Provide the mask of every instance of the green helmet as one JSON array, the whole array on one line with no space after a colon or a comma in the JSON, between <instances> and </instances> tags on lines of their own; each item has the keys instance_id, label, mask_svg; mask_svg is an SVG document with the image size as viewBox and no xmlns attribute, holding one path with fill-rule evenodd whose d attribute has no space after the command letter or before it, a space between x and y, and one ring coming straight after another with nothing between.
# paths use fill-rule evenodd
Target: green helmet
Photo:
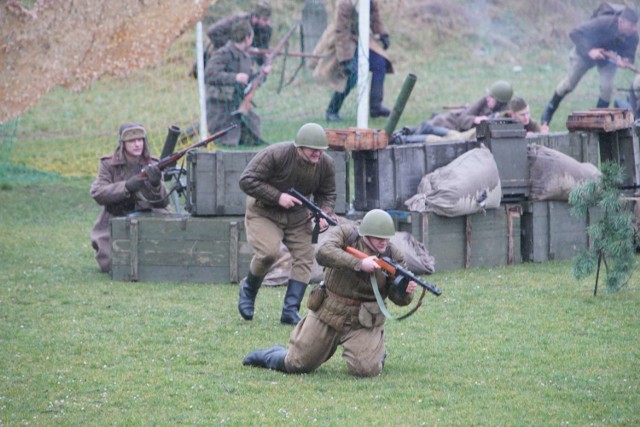
<instances>
[{"instance_id":1,"label":"green helmet","mask_svg":"<svg viewBox=\"0 0 640 427\"><path fill-rule=\"evenodd\" d=\"M315 123L306 123L298 131L295 138L294 145L297 147L305 147L315 149L326 150L328 147L328 140L325 131L322 126Z\"/></svg>"},{"instance_id":2,"label":"green helmet","mask_svg":"<svg viewBox=\"0 0 640 427\"><path fill-rule=\"evenodd\" d=\"M494 83L488 89L488 94L494 98L499 102L503 103L507 103L511 100L513 93L513 89L510 83L501 80Z\"/></svg>"},{"instance_id":3,"label":"green helmet","mask_svg":"<svg viewBox=\"0 0 640 427\"><path fill-rule=\"evenodd\" d=\"M360 236L367 236L385 239L389 239L395 235L395 226L393 220L389 214L383 210L379 209L373 209L365 215L359 227L359 232Z\"/></svg>"}]
</instances>

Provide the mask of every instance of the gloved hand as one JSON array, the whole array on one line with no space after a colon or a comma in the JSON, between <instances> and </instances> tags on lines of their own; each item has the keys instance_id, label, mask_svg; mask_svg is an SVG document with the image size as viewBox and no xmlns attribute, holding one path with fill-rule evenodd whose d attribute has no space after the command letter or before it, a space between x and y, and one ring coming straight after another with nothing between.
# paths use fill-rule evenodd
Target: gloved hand
<instances>
[{"instance_id":1,"label":"gloved hand","mask_svg":"<svg viewBox=\"0 0 640 427\"><path fill-rule=\"evenodd\" d=\"M146 178L139 177L139 175L137 174L127 179L125 183L125 187L129 193L134 193L140 190L144 186L144 182Z\"/></svg>"},{"instance_id":2,"label":"gloved hand","mask_svg":"<svg viewBox=\"0 0 640 427\"><path fill-rule=\"evenodd\" d=\"M383 49L386 50L388 49L390 45L390 41L389 36L388 34L381 34L380 36L380 40L383 46Z\"/></svg>"},{"instance_id":3,"label":"gloved hand","mask_svg":"<svg viewBox=\"0 0 640 427\"><path fill-rule=\"evenodd\" d=\"M151 165L146 168L146 172L149 182L151 186L155 187L159 186L162 178L162 173L157 165L158 164L155 164Z\"/></svg>"},{"instance_id":4,"label":"gloved hand","mask_svg":"<svg viewBox=\"0 0 640 427\"><path fill-rule=\"evenodd\" d=\"M349 77L354 71L353 72L352 65L353 61L351 60L346 60L348 61L344 61L340 62L340 68L342 73L345 77Z\"/></svg>"}]
</instances>

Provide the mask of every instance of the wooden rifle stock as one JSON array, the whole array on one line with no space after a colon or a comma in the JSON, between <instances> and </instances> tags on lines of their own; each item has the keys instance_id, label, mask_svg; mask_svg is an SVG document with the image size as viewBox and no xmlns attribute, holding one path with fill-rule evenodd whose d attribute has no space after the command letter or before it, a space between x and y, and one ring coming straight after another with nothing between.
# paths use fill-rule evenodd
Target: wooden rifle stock
<instances>
[{"instance_id":1,"label":"wooden rifle stock","mask_svg":"<svg viewBox=\"0 0 640 427\"><path fill-rule=\"evenodd\" d=\"M197 148L203 147L212 141L219 138L238 126L237 124L233 124L215 133L207 138L193 144L181 150L159 160L156 164L161 171L171 165L175 163L186 154L190 151ZM143 169L138 175L140 177L147 177L146 170Z\"/></svg>"},{"instance_id":2,"label":"wooden rifle stock","mask_svg":"<svg viewBox=\"0 0 640 427\"><path fill-rule=\"evenodd\" d=\"M402 283L404 280L413 281L418 285L437 296L441 295L442 292L434 285L423 280L408 270L396 263L388 257L381 258L376 257L374 261L380 266L382 270L395 277L395 283ZM348 246L345 249L346 252L359 259L364 259L370 256L369 255L352 247Z\"/></svg>"},{"instance_id":3,"label":"wooden rifle stock","mask_svg":"<svg viewBox=\"0 0 640 427\"><path fill-rule=\"evenodd\" d=\"M617 61L621 58L615 52L603 49L602 50L603 55L608 58L617 63ZM621 68L626 68L638 74L640 74L640 69L634 66L630 63L625 63L625 65Z\"/></svg>"},{"instance_id":4,"label":"wooden rifle stock","mask_svg":"<svg viewBox=\"0 0 640 427\"><path fill-rule=\"evenodd\" d=\"M284 48L289 39L300 24L299 23L295 23L280 41L276 47L266 55L264 64L260 69L257 76L252 81L247 88L242 102L238 108L233 114L238 114L246 115L251 109L251 103L257 90L263 83L266 77L265 67L271 64L273 60Z\"/></svg>"}]
</instances>

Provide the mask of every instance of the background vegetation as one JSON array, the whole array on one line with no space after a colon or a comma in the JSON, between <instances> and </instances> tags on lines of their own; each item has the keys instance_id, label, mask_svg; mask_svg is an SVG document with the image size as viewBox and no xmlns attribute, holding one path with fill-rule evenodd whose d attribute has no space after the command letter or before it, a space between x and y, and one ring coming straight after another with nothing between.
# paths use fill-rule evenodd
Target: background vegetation
<instances>
[{"instance_id":1,"label":"background vegetation","mask_svg":"<svg viewBox=\"0 0 640 427\"><path fill-rule=\"evenodd\" d=\"M291 329L278 323L284 288L262 289L254 322L242 321L236 311L237 287L225 284L119 283L98 272L88 235L99 208L87 194L99 155L112 151L119 123L133 118L150 124L158 154L168 124L178 117L181 128L193 119L191 111L179 105L196 103L193 81L184 76L193 60L170 52L158 68L136 72L127 80L106 78L81 95L57 89L17 123L17 130L1 141L0 166L0 425L158 425L181 424L212 425L636 425L640 424L640 350L638 340L640 298L636 281L621 293L592 296L594 279L573 280L570 261L434 274L430 279L444 291L440 298L428 297L425 306L408 320L386 326L387 358L383 375L372 379L350 378L338 354L313 375L288 375L240 366L242 358L253 349L286 343ZM573 24L582 21L598 1L452 1L382 0L390 33L397 74L388 77L386 104L391 104L407 72L418 74L418 82L400 125L415 123L446 105L475 100L497 77L513 81L517 92L530 100L536 118L565 70L569 45L566 34ZM322 120L330 90L316 85L305 71L277 97L277 79L271 78L257 100L269 140L288 139L303 120ZM597 97L597 78L591 72L560 108L552 127L560 131L568 111L592 107ZM301 2L273 0L278 36L299 11ZM212 14L247 8L249 1L219 0ZM346 126L355 124L354 98L345 106ZM623 71L617 75L622 88L632 78ZM181 42L192 50L191 34ZM384 127L384 120L374 120L371 127ZM182 76L168 82L156 76Z\"/></svg>"}]
</instances>

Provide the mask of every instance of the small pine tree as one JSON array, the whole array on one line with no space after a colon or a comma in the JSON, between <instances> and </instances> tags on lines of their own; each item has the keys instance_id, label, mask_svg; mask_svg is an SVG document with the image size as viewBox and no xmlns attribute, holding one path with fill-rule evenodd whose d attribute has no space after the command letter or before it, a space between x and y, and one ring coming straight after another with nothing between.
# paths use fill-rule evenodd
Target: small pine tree
<instances>
[{"instance_id":1,"label":"small pine tree","mask_svg":"<svg viewBox=\"0 0 640 427\"><path fill-rule=\"evenodd\" d=\"M587 231L591 239L591 247L577 255L573 262L573 274L576 279L580 279L590 275L603 263L605 267L607 291L615 292L623 288L627 283L634 269L635 258L634 231L633 217L629 209L625 207L626 203L619 188L623 181L623 169L617 164L610 162L605 162L602 166L602 176L597 180L589 181L574 189L571 193L569 199L573 215L580 218L586 218L591 208L597 209L601 215L593 224L589 226Z\"/></svg>"}]
</instances>

